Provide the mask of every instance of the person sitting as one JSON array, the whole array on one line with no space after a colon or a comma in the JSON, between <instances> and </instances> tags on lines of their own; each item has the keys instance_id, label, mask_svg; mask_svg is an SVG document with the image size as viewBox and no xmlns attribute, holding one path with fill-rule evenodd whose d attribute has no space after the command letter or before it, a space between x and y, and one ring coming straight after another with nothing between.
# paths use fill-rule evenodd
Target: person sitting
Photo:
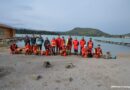
<instances>
[{"instance_id":1,"label":"person sitting","mask_svg":"<svg viewBox=\"0 0 130 90\"><path fill-rule=\"evenodd\" d=\"M95 57L97 58L101 58L103 54L102 55L102 50L99 44L96 49L95 47Z\"/></svg>"},{"instance_id":2,"label":"person sitting","mask_svg":"<svg viewBox=\"0 0 130 90\"><path fill-rule=\"evenodd\" d=\"M18 54L22 52L22 49L18 47L16 43L14 43L10 45L10 48L11 54Z\"/></svg>"},{"instance_id":3,"label":"person sitting","mask_svg":"<svg viewBox=\"0 0 130 90\"><path fill-rule=\"evenodd\" d=\"M32 47L28 42L27 45L25 47L25 55L31 55L33 50L32 51Z\"/></svg>"},{"instance_id":4,"label":"person sitting","mask_svg":"<svg viewBox=\"0 0 130 90\"><path fill-rule=\"evenodd\" d=\"M39 54L38 49L38 47L36 43L34 46L33 44L33 53L34 55L38 55Z\"/></svg>"},{"instance_id":5,"label":"person sitting","mask_svg":"<svg viewBox=\"0 0 130 90\"><path fill-rule=\"evenodd\" d=\"M88 50L87 45L84 45L84 47L82 47L82 52L81 50L82 56L82 57L87 58L88 56Z\"/></svg>"},{"instance_id":6,"label":"person sitting","mask_svg":"<svg viewBox=\"0 0 130 90\"><path fill-rule=\"evenodd\" d=\"M67 55L66 50L66 46L64 44L61 49L61 53L60 51L61 56L66 56Z\"/></svg>"}]
</instances>

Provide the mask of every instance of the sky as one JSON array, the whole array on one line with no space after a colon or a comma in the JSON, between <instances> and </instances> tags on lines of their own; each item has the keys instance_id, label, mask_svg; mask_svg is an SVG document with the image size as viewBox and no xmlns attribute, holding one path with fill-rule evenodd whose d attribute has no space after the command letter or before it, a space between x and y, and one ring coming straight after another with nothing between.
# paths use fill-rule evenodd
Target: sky
<instances>
[{"instance_id":1,"label":"sky","mask_svg":"<svg viewBox=\"0 0 130 90\"><path fill-rule=\"evenodd\" d=\"M67 31L72 29L76 27L90 28L94 28L99 29L104 32L111 34L123 34L130 33L130 0L0 0L0 23L6 24L12 26L12 27L23 28L52 31Z\"/></svg>"}]
</instances>

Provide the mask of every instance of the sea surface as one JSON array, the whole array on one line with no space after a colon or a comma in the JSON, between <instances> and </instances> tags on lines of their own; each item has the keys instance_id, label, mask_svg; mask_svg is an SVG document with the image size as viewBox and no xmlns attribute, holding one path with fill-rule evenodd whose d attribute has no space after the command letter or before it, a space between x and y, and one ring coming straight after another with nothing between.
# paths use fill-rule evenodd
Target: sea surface
<instances>
[{"instance_id":1,"label":"sea surface","mask_svg":"<svg viewBox=\"0 0 130 90\"><path fill-rule=\"evenodd\" d=\"M125 42L130 43L130 38L113 38L99 37L91 37L92 38L94 43L94 47L96 47L98 43L99 44L100 44L104 54L105 53L108 51L110 51L113 55L122 54L130 54L130 47L118 45L111 44L99 42L94 41L94 39L103 40L107 40L119 42ZM42 35L42 36L44 40L47 36L49 39L50 41L53 37L57 38L57 35ZM20 47L24 47L24 41L21 41L17 42L18 46ZM72 36L73 40L75 37L77 37L78 41L79 40L84 36L76 36ZM22 37L20 36L25 37L25 35L23 34L16 34L16 37L20 37L18 36ZM90 37L85 36L84 37L86 41L88 41ZM66 34L65 36L63 35L60 37L64 36L66 40L68 37ZM44 47L43 45L43 50L45 50ZM27 35L30 36L31 38L31 35Z\"/></svg>"}]
</instances>

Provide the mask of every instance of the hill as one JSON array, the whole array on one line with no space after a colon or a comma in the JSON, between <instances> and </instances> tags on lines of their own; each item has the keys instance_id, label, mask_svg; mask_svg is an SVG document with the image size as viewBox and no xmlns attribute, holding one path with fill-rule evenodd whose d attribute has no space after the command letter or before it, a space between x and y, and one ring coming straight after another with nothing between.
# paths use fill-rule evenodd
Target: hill
<instances>
[{"instance_id":1,"label":"hill","mask_svg":"<svg viewBox=\"0 0 130 90\"><path fill-rule=\"evenodd\" d=\"M40 34L53 35L59 35L57 34L64 35L76 35L83 36L81 35L86 36L108 36L110 35L97 29L87 28L75 28L71 30L66 32L58 32L48 31L42 30L44 31L39 30L35 30L25 29L15 29L17 34Z\"/></svg>"},{"instance_id":2,"label":"hill","mask_svg":"<svg viewBox=\"0 0 130 90\"><path fill-rule=\"evenodd\" d=\"M82 28L76 27L78 28L75 28L67 32L66 33L66 34L71 35L79 35L92 36L108 36L110 35L97 29L89 28Z\"/></svg>"},{"instance_id":3,"label":"hill","mask_svg":"<svg viewBox=\"0 0 130 90\"><path fill-rule=\"evenodd\" d=\"M130 37L130 33L126 34L124 35Z\"/></svg>"}]
</instances>

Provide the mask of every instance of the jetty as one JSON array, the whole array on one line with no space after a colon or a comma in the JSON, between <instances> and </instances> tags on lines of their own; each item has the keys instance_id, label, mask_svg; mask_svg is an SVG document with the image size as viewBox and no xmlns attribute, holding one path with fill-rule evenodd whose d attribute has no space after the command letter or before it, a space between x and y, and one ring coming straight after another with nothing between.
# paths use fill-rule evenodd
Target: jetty
<instances>
[{"instance_id":1,"label":"jetty","mask_svg":"<svg viewBox=\"0 0 130 90\"><path fill-rule=\"evenodd\" d=\"M93 39L97 42L99 42L112 44L125 46L130 47L130 43L122 42L118 42L107 40L103 40Z\"/></svg>"}]
</instances>

